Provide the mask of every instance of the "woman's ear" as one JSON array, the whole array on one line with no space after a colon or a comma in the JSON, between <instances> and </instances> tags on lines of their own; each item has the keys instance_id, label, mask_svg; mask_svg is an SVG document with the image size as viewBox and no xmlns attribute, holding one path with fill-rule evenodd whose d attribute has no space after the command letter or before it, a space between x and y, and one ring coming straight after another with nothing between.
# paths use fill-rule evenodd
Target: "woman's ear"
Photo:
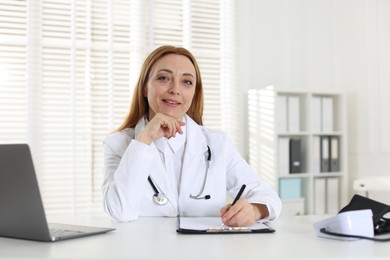
<instances>
[{"instance_id":1,"label":"woman's ear","mask_svg":"<svg viewBox=\"0 0 390 260\"><path fill-rule=\"evenodd\" d=\"M143 93L144 97L147 97L147 89L145 86L143 89Z\"/></svg>"}]
</instances>

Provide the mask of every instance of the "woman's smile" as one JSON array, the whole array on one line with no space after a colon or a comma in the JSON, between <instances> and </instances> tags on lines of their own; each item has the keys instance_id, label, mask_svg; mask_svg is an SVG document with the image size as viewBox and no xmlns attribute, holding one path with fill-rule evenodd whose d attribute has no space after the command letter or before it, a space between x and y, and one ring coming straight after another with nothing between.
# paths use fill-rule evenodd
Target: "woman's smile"
<instances>
[{"instance_id":1,"label":"woman's smile","mask_svg":"<svg viewBox=\"0 0 390 260\"><path fill-rule=\"evenodd\" d=\"M175 107L181 104L180 102L174 100L168 99L162 99L162 101L166 103L168 105Z\"/></svg>"}]
</instances>

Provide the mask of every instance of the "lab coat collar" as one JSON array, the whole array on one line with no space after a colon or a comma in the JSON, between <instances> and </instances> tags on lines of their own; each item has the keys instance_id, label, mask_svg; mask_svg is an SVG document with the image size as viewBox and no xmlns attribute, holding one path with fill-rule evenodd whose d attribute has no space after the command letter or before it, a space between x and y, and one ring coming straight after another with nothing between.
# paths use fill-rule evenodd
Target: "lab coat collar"
<instances>
[{"instance_id":1,"label":"lab coat collar","mask_svg":"<svg viewBox=\"0 0 390 260\"><path fill-rule=\"evenodd\" d=\"M187 143L186 144L186 150L185 148L186 157L200 157L204 158L204 153L208 151L206 138L203 132L201 127L191 118L187 115L185 115L187 128L186 139Z\"/></svg>"},{"instance_id":2,"label":"lab coat collar","mask_svg":"<svg viewBox=\"0 0 390 260\"><path fill-rule=\"evenodd\" d=\"M134 130L135 134L134 138L138 138L137 137L146 125L148 121L146 117L146 115L142 117L137 123Z\"/></svg>"},{"instance_id":3,"label":"lab coat collar","mask_svg":"<svg viewBox=\"0 0 390 260\"><path fill-rule=\"evenodd\" d=\"M186 125L184 126L182 126L182 128L183 134L178 134L178 132L174 138L167 139L167 142L173 153L175 153L182 147L183 147L186 141L186 135L187 129ZM183 117L183 120L186 124L186 117Z\"/></svg>"}]
</instances>

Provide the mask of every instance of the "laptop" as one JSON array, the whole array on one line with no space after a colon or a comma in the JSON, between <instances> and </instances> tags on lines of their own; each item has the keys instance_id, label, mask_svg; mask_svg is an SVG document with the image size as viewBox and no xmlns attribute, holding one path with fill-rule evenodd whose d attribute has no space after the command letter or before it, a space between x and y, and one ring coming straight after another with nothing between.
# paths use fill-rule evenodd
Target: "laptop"
<instances>
[{"instance_id":1,"label":"laptop","mask_svg":"<svg viewBox=\"0 0 390 260\"><path fill-rule=\"evenodd\" d=\"M50 242L99 234L115 230L114 228L82 226L50 223L47 222L32 159L30 150L28 144L0 144L0 236L15 238Z\"/></svg>"}]
</instances>

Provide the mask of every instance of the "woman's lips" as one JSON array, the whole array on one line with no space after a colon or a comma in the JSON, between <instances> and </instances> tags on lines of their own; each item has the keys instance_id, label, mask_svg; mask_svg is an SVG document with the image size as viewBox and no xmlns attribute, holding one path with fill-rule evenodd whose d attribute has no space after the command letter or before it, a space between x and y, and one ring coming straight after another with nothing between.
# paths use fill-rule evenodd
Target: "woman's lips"
<instances>
[{"instance_id":1,"label":"woman's lips","mask_svg":"<svg viewBox=\"0 0 390 260\"><path fill-rule=\"evenodd\" d=\"M162 101L170 105L180 105L181 103L177 101L173 100L163 99Z\"/></svg>"}]
</instances>

